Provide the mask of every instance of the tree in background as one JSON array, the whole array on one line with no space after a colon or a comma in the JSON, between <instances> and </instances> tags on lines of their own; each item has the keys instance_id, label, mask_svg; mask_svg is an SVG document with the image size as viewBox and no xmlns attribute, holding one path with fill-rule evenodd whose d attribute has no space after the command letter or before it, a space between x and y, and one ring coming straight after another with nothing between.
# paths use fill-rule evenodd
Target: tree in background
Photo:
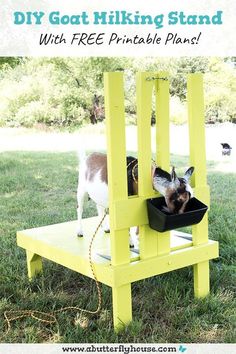
<instances>
[{"instance_id":1,"label":"tree in background","mask_svg":"<svg viewBox=\"0 0 236 354\"><path fill-rule=\"evenodd\" d=\"M77 127L89 123L92 119L95 96L103 105L103 72L108 71L125 71L126 109L128 123L135 123L136 118L135 85L135 72L140 71L168 71L170 76L171 110L172 121L176 123L183 123L187 120L186 105L186 74L190 72L201 72L205 73L206 121L212 122L231 121L235 122L236 113L235 58L207 58L203 57L177 58L90 58L2 58L0 60L0 124L10 126L23 126L30 127L39 124L60 127Z\"/></svg>"}]
</instances>

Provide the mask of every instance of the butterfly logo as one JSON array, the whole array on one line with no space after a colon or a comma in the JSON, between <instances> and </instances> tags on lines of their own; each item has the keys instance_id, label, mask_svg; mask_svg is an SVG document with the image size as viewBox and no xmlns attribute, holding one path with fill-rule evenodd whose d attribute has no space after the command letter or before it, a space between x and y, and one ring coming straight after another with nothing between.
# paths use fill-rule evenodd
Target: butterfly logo
<instances>
[{"instance_id":1,"label":"butterfly logo","mask_svg":"<svg viewBox=\"0 0 236 354\"><path fill-rule=\"evenodd\" d=\"M187 349L187 348L181 345L180 344L179 351L179 352L184 353Z\"/></svg>"}]
</instances>

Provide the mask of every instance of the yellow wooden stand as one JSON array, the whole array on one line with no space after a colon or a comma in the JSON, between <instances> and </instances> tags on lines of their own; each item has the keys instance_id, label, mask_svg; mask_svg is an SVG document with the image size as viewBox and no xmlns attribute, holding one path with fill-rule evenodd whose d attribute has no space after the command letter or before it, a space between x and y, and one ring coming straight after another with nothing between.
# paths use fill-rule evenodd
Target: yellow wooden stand
<instances>
[{"instance_id":1,"label":"yellow wooden stand","mask_svg":"<svg viewBox=\"0 0 236 354\"><path fill-rule=\"evenodd\" d=\"M196 297L206 296L209 292L209 260L218 257L218 242L208 240L208 219L206 214L201 223L192 227L192 236L184 233L175 231L159 233L149 228L146 207L146 199L157 195L152 188L150 172L151 168L151 130L150 126L151 118L152 96L154 89L156 94L156 163L168 171L170 167L169 155L169 82L167 73L154 73L146 72L137 74L137 113L138 135L139 187L139 196L127 197L127 175L126 160L123 73L105 73L105 96L108 156L110 235L104 235L100 230L95 240L92 256L92 260L97 278L100 282L112 287L114 325L117 330L132 320L132 306L131 283L146 278L189 266L194 266L194 292ZM83 238L76 238L76 221L42 227L17 232L17 244L27 250L28 273L30 278L42 270L42 257L46 258L80 273L93 278L89 262L89 244L94 231L99 222L98 217L83 219L85 234ZM206 168L204 122L203 84L201 74L189 74L188 79L188 100L190 151L190 162L195 168L193 183L196 197L209 206L209 189L206 178ZM140 230L140 249L139 253L129 250L129 227L138 225Z\"/></svg>"}]
</instances>

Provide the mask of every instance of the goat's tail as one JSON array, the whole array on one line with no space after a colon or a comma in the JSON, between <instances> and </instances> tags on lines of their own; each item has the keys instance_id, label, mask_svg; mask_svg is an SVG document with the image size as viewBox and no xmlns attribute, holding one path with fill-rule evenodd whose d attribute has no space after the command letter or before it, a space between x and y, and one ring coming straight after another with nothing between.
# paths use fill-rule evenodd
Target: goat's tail
<instances>
[{"instance_id":1,"label":"goat's tail","mask_svg":"<svg viewBox=\"0 0 236 354\"><path fill-rule=\"evenodd\" d=\"M79 143L77 152L78 162L79 164L84 161L85 161L87 155L86 150L87 145L86 142L85 137L81 134L80 133L78 139Z\"/></svg>"},{"instance_id":2,"label":"goat's tail","mask_svg":"<svg viewBox=\"0 0 236 354\"><path fill-rule=\"evenodd\" d=\"M86 158L86 150L82 147L80 147L77 152L79 162L81 162L85 160Z\"/></svg>"}]
</instances>

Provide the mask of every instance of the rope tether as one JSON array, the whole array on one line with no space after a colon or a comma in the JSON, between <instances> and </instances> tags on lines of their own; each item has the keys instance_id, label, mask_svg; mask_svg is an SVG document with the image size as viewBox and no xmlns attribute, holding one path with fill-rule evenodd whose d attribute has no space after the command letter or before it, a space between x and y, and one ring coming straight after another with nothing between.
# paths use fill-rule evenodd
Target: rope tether
<instances>
[{"instance_id":1,"label":"rope tether","mask_svg":"<svg viewBox=\"0 0 236 354\"><path fill-rule=\"evenodd\" d=\"M90 266L96 285L98 296L98 302L97 309L93 311L80 308L76 306L70 306L62 308L53 312L43 312L36 310L23 310L9 311L5 311L4 314L5 321L7 325L7 330L5 334L6 335L8 334L11 328L11 322L24 318L31 317L41 322L48 324L53 324L57 323L57 320L55 314L70 310L73 310L94 315L99 313L101 311L102 303L102 293L100 284L97 279L93 266L92 259L92 246L96 235L106 216L108 212L105 212L96 229L91 239L89 246L89 260Z\"/></svg>"}]
</instances>

